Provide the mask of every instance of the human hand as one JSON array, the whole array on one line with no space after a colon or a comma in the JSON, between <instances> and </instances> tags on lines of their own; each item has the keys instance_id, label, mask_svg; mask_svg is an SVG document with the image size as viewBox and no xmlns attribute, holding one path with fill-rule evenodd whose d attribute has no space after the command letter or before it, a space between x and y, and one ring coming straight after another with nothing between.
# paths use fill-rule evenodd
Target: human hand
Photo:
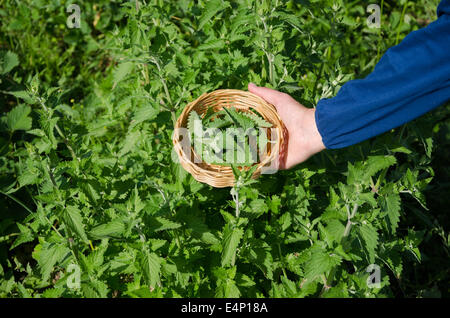
<instances>
[{"instance_id":1,"label":"human hand","mask_svg":"<svg viewBox=\"0 0 450 318\"><path fill-rule=\"evenodd\" d=\"M252 83L248 84L248 90L252 93L262 98L272 105L274 105L288 132L288 142L287 151L284 162L280 162L280 169L289 169L298 164L306 160L313 155L325 149L321 136L317 128L315 120L315 109L307 108L299 103L287 94L265 87L259 87Z\"/></svg>"}]
</instances>

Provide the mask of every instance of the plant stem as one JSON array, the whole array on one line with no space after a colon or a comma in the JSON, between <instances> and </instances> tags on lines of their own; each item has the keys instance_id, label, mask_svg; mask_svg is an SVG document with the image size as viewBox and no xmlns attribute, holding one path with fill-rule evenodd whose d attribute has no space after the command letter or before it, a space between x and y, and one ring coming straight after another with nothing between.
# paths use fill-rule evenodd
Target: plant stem
<instances>
[{"instance_id":1,"label":"plant stem","mask_svg":"<svg viewBox=\"0 0 450 318\"><path fill-rule=\"evenodd\" d=\"M283 258L282 256L281 247L279 243L277 243L278 249L280 260L282 266L281 267L284 277L287 278L287 275L284 267L285 267Z\"/></svg>"},{"instance_id":2,"label":"plant stem","mask_svg":"<svg viewBox=\"0 0 450 318\"><path fill-rule=\"evenodd\" d=\"M349 205L346 205L347 213L348 220L340 243L344 248L345 249L345 244L348 238L351 229L353 224L352 219L356 214L358 208L358 204L355 203L351 212L348 206ZM321 297L325 292L331 288L331 284L332 284L337 267L333 267L324 283L324 286L320 294Z\"/></svg>"},{"instance_id":3,"label":"plant stem","mask_svg":"<svg viewBox=\"0 0 450 318\"><path fill-rule=\"evenodd\" d=\"M346 227L342 238L341 243L343 243L342 240L346 240L350 232L351 228L353 224L351 221L351 220L355 215L358 207L357 203L356 205L355 203L352 211L351 214L347 205L347 211L348 219Z\"/></svg>"},{"instance_id":4,"label":"plant stem","mask_svg":"<svg viewBox=\"0 0 450 318\"><path fill-rule=\"evenodd\" d=\"M33 214L35 213L22 202L18 199L11 195L2 191L0 191L2 194L8 197L20 205L30 213ZM44 216L47 221L49 224L57 234L61 237L63 237L60 233L54 226L48 218L47 216Z\"/></svg>"},{"instance_id":5,"label":"plant stem","mask_svg":"<svg viewBox=\"0 0 450 318\"><path fill-rule=\"evenodd\" d=\"M69 142L69 141L63 133L61 129L59 128L58 124L55 124L55 128L58 133L69 150L74 160L78 160L76 161L80 162L80 160L76 155L72 147ZM44 103L42 98L38 97L37 97L39 101L40 104L47 113L48 115L49 111L45 104Z\"/></svg>"},{"instance_id":6,"label":"plant stem","mask_svg":"<svg viewBox=\"0 0 450 318\"><path fill-rule=\"evenodd\" d=\"M401 16L398 27L397 28L396 40L395 44L396 46L399 42L399 39L400 29L403 24L404 17L405 15L406 9L409 3L410 2L406 1L403 7L402 13Z\"/></svg>"},{"instance_id":7,"label":"plant stem","mask_svg":"<svg viewBox=\"0 0 450 318\"><path fill-rule=\"evenodd\" d=\"M8 234L4 236L0 236L0 242L4 242L8 240L12 237L20 235L20 233L10 233L12 234Z\"/></svg>"},{"instance_id":8,"label":"plant stem","mask_svg":"<svg viewBox=\"0 0 450 318\"><path fill-rule=\"evenodd\" d=\"M316 95L316 94L320 79L321 79L322 74L325 63L326 62L322 62L320 68L318 76L317 74L316 80L314 86L313 92L312 95L314 99ZM316 103L316 105L318 101L317 99Z\"/></svg>"},{"instance_id":9,"label":"plant stem","mask_svg":"<svg viewBox=\"0 0 450 318\"><path fill-rule=\"evenodd\" d=\"M379 61L380 57L380 50L381 34L381 28L383 11L384 4L384 0L381 0L381 4L380 17L380 22L379 37L379 41L377 51L377 62Z\"/></svg>"},{"instance_id":10,"label":"plant stem","mask_svg":"<svg viewBox=\"0 0 450 318\"><path fill-rule=\"evenodd\" d=\"M175 128L176 122L176 117L175 108L172 102L172 101L169 90L168 89L166 81L161 75L161 73L162 71L158 61L157 60L153 58L152 61L157 67L160 79L163 86L164 91L166 96L167 101L169 104L170 105L166 108L171 112L172 123L173 121L173 125Z\"/></svg>"},{"instance_id":11,"label":"plant stem","mask_svg":"<svg viewBox=\"0 0 450 318\"><path fill-rule=\"evenodd\" d=\"M177 121L175 112L174 110L170 110L171 114L171 118L173 123L174 128L176 125L176 121Z\"/></svg>"},{"instance_id":12,"label":"plant stem","mask_svg":"<svg viewBox=\"0 0 450 318\"><path fill-rule=\"evenodd\" d=\"M263 18L262 16L261 20L263 24L264 28L264 32L266 36L266 40L265 42L266 46L263 50L266 56L268 63L269 78L269 82L275 87L274 74L274 66L273 62L274 60L274 56L271 52L271 46L270 35L271 33L265 21L265 17Z\"/></svg>"},{"instance_id":13,"label":"plant stem","mask_svg":"<svg viewBox=\"0 0 450 318\"><path fill-rule=\"evenodd\" d=\"M237 195L233 196L235 203L235 212L236 218L239 218L240 211L239 208L239 188L236 187L235 190L236 188L236 194Z\"/></svg>"},{"instance_id":14,"label":"plant stem","mask_svg":"<svg viewBox=\"0 0 450 318\"><path fill-rule=\"evenodd\" d=\"M8 197L20 205L24 208L30 213L33 214L34 212L30 209L23 203L18 199L11 195L2 191L0 191L0 193L1 193L6 196Z\"/></svg>"}]
</instances>

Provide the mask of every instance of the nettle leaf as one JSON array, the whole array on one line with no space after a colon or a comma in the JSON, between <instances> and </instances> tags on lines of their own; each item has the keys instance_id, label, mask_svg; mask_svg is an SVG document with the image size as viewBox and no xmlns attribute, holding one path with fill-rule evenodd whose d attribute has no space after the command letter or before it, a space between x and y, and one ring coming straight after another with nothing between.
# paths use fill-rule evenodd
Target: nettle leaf
<instances>
[{"instance_id":1,"label":"nettle leaf","mask_svg":"<svg viewBox=\"0 0 450 318\"><path fill-rule=\"evenodd\" d=\"M83 180L81 178L79 183L78 183L80 188L83 192L89 199L91 203L96 204L98 199L100 199L99 191L100 185L99 185L97 180Z\"/></svg>"},{"instance_id":2,"label":"nettle leaf","mask_svg":"<svg viewBox=\"0 0 450 318\"><path fill-rule=\"evenodd\" d=\"M343 225L342 222L337 219L331 219L327 221L327 224L325 228L324 228L326 233L328 237L332 238L335 242L340 243L340 241L344 233L345 229L344 223Z\"/></svg>"},{"instance_id":3,"label":"nettle leaf","mask_svg":"<svg viewBox=\"0 0 450 318\"><path fill-rule=\"evenodd\" d=\"M216 114L214 110L214 107L210 106L209 106L207 110L204 114L203 117L203 121L205 121L209 120L212 116Z\"/></svg>"},{"instance_id":4,"label":"nettle leaf","mask_svg":"<svg viewBox=\"0 0 450 318\"><path fill-rule=\"evenodd\" d=\"M228 118L216 118L212 121L210 121L205 124L206 127L209 128L224 128L231 125L232 123L232 121Z\"/></svg>"},{"instance_id":5,"label":"nettle leaf","mask_svg":"<svg viewBox=\"0 0 450 318\"><path fill-rule=\"evenodd\" d=\"M131 131L133 132L129 132L126 136L121 149L118 155L121 156L122 156L134 149L139 140L141 136L141 135L140 131Z\"/></svg>"},{"instance_id":6,"label":"nettle leaf","mask_svg":"<svg viewBox=\"0 0 450 318\"><path fill-rule=\"evenodd\" d=\"M42 127L50 141L54 150L57 146L57 141L54 135L54 129L57 123L58 119L58 117L48 118L47 116L43 115L42 114L40 121Z\"/></svg>"},{"instance_id":7,"label":"nettle leaf","mask_svg":"<svg viewBox=\"0 0 450 318\"><path fill-rule=\"evenodd\" d=\"M186 218L187 229L192 230L192 234L193 236L198 238L203 242L207 244L215 245L220 243L219 239L214 235L208 227L200 218L190 215L189 214Z\"/></svg>"},{"instance_id":8,"label":"nettle leaf","mask_svg":"<svg viewBox=\"0 0 450 318\"><path fill-rule=\"evenodd\" d=\"M280 18L280 20L281 20L295 28L301 32L302 32L303 26L300 22L300 21L296 15L287 13L282 11L277 11L273 13L274 16Z\"/></svg>"},{"instance_id":9,"label":"nettle leaf","mask_svg":"<svg viewBox=\"0 0 450 318\"><path fill-rule=\"evenodd\" d=\"M404 243L399 243L398 241L390 242L385 244L381 250L380 257L385 262L389 269L393 272L397 279L400 278L403 271L403 259L402 255L404 254Z\"/></svg>"},{"instance_id":10,"label":"nettle leaf","mask_svg":"<svg viewBox=\"0 0 450 318\"><path fill-rule=\"evenodd\" d=\"M59 288L51 288L45 289L45 290L42 295L43 298L59 298L64 293L65 289L61 287L57 287Z\"/></svg>"},{"instance_id":11,"label":"nettle leaf","mask_svg":"<svg viewBox=\"0 0 450 318\"><path fill-rule=\"evenodd\" d=\"M250 206L249 212L252 213L256 214L256 216L262 215L268 211L268 208L266 204L264 199L256 199L251 201L250 200L249 208Z\"/></svg>"},{"instance_id":12,"label":"nettle leaf","mask_svg":"<svg viewBox=\"0 0 450 318\"><path fill-rule=\"evenodd\" d=\"M381 206L382 208L382 212L386 212L386 221L390 234L394 235L396 231L400 217L401 202L400 195L397 193L391 192L381 197L382 202Z\"/></svg>"},{"instance_id":13,"label":"nettle leaf","mask_svg":"<svg viewBox=\"0 0 450 318\"><path fill-rule=\"evenodd\" d=\"M19 235L10 248L10 250L11 250L20 245L24 243L30 242L34 240L35 237L34 236L30 228L26 227L19 223L17 223L17 225L20 231L20 233Z\"/></svg>"},{"instance_id":14,"label":"nettle leaf","mask_svg":"<svg viewBox=\"0 0 450 318\"><path fill-rule=\"evenodd\" d=\"M228 108L224 107L223 109L225 112L229 117L237 126L241 127L244 131L245 132L250 128L254 128L255 126L255 122L250 118L243 115L243 113L237 111L234 107Z\"/></svg>"},{"instance_id":15,"label":"nettle leaf","mask_svg":"<svg viewBox=\"0 0 450 318\"><path fill-rule=\"evenodd\" d=\"M198 46L197 50L206 50L219 49L225 47L225 40L223 39L213 39L211 40L206 42Z\"/></svg>"},{"instance_id":16,"label":"nettle leaf","mask_svg":"<svg viewBox=\"0 0 450 318\"><path fill-rule=\"evenodd\" d=\"M372 192L367 192L365 193L360 193L358 196L358 201L360 201L362 203L366 203L370 204L372 208L375 208L377 206L377 202L374 196L374 193Z\"/></svg>"},{"instance_id":17,"label":"nettle leaf","mask_svg":"<svg viewBox=\"0 0 450 318\"><path fill-rule=\"evenodd\" d=\"M311 255L309 259L305 265L305 279L310 280L315 280L320 276L330 271L334 266L338 265L341 261L341 257L335 254L331 255L333 254L318 246L313 246L311 249Z\"/></svg>"},{"instance_id":18,"label":"nettle leaf","mask_svg":"<svg viewBox=\"0 0 450 318\"><path fill-rule=\"evenodd\" d=\"M134 115L130 124L130 128L132 128L140 123L144 122L145 121L154 119L159 113L160 109L149 105L139 108L137 111L135 111Z\"/></svg>"},{"instance_id":19,"label":"nettle leaf","mask_svg":"<svg viewBox=\"0 0 450 318\"><path fill-rule=\"evenodd\" d=\"M206 2L206 6L199 20L198 27L197 29L200 30L204 27L204 25L211 22L214 16L215 16L219 13L218 12L230 6L228 2L220 0L212 0Z\"/></svg>"},{"instance_id":20,"label":"nettle leaf","mask_svg":"<svg viewBox=\"0 0 450 318\"><path fill-rule=\"evenodd\" d=\"M123 220L114 220L110 222L107 222L109 223L99 225L95 227L89 231L89 235L95 239L111 238L116 237L120 237L123 233L125 230L125 224Z\"/></svg>"},{"instance_id":21,"label":"nettle leaf","mask_svg":"<svg viewBox=\"0 0 450 318\"><path fill-rule=\"evenodd\" d=\"M431 156L433 149L433 138L431 137L429 137L422 140L425 148L426 154L428 158L431 158Z\"/></svg>"},{"instance_id":22,"label":"nettle leaf","mask_svg":"<svg viewBox=\"0 0 450 318\"><path fill-rule=\"evenodd\" d=\"M127 75L132 71L134 67L134 63L132 62L124 62L120 64L119 65L115 70L113 74L113 79L114 83L113 88L121 81L126 78Z\"/></svg>"},{"instance_id":23,"label":"nettle leaf","mask_svg":"<svg viewBox=\"0 0 450 318\"><path fill-rule=\"evenodd\" d=\"M269 128L273 126L273 125L257 115L253 113L249 112L242 112L242 115L249 118L250 119L256 124L256 126L267 128Z\"/></svg>"},{"instance_id":24,"label":"nettle leaf","mask_svg":"<svg viewBox=\"0 0 450 318\"><path fill-rule=\"evenodd\" d=\"M167 242L166 240L158 239L148 239L148 243L149 242L151 246L151 250L154 251L155 251L167 244Z\"/></svg>"},{"instance_id":25,"label":"nettle leaf","mask_svg":"<svg viewBox=\"0 0 450 318\"><path fill-rule=\"evenodd\" d=\"M146 251L143 256L141 261L141 265L144 276L150 288L155 288L160 282L161 262L161 258L154 253Z\"/></svg>"},{"instance_id":26,"label":"nettle leaf","mask_svg":"<svg viewBox=\"0 0 450 318\"><path fill-rule=\"evenodd\" d=\"M364 248L368 255L370 264L375 262L375 257L376 253L375 252L377 248L378 242L378 235L377 231L375 227L369 223L365 221L362 222L357 228L358 237L359 237L362 243Z\"/></svg>"},{"instance_id":27,"label":"nettle leaf","mask_svg":"<svg viewBox=\"0 0 450 318\"><path fill-rule=\"evenodd\" d=\"M137 188L137 185L135 185L135 186L128 201L127 202L128 206L128 210L133 210L133 213L138 213L144 209L146 205L141 199L139 195L139 192Z\"/></svg>"},{"instance_id":28,"label":"nettle leaf","mask_svg":"<svg viewBox=\"0 0 450 318\"><path fill-rule=\"evenodd\" d=\"M29 93L27 91L23 91L6 91L5 93L16 97L23 100L24 101L28 104L34 104L36 101L35 97L34 97Z\"/></svg>"},{"instance_id":29,"label":"nettle leaf","mask_svg":"<svg viewBox=\"0 0 450 318\"><path fill-rule=\"evenodd\" d=\"M236 266L229 268L214 268L213 271L215 277L217 277L217 286L215 292L215 297L220 298L236 298L241 296L241 293L239 289L236 284L235 278L240 280L240 276L236 277Z\"/></svg>"},{"instance_id":30,"label":"nettle leaf","mask_svg":"<svg viewBox=\"0 0 450 318\"><path fill-rule=\"evenodd\" d=\"M76 234L78 238L80 238L85 244L89 243L87 236L85 232L83 223L82 222L82 217L80 211L77 207L73 206L67 206L63 211L62 216L65 224L72 233Z\"/></svg>"},{"instance_id":31,"label":"nettle leaf","mask_svg":"<svg viewBox=\"0 0 450 318\"><path fill-rule=\"evenodd\" d=\"M281 204L281 198L277 195L272 195L272 196L269 202L268 203L268 207L274 214L278 214Z\"/></svg>"},{"instance_id":32,"label":"nettle leaf","mask_svg":"<svg viewBox=\"0 0 450 318\"><path fill-rule=\"evenodd\" d=\"M215 291L215 297L218 298L238 298L242 295L234 280L230 279L220 281Z\"/></svg>"},{"instance_id":33,"label":"nettle leaf","mask_svg":"<svg viewBox=\"0 0 450 318\"><path fill-rule=\"evenodd\" d=\"M27 105L22 105L22 104L17 106L7 113L5 120L6 125L9 131L13 132L19 130L27 130L31 129L32 123L32 119L28 116L31 111L31 107Z\"/></svg>"},{"instance_id":34,"label":"nettle leaf","mask_svg":"<svg viewBox=\"0 0 450 318\"><path fill-rule=\"evenodd\" d=\"M107 285L103 282L96 279L86 283L82 283L81 286L81 290L82 290L85 297L90 298L106 298L108 294L109 290Z\"/></svg>"},{"instance_id":35,"label":"nettle leaf","mask_svg":"<svg viewBox=\"0 0 450 318\"><path fill-rule=\"evenodd\" d=\"M373 176L378 172L391 166L397 163L396 158L393 156L369 156L365 163L365 166L363 178L366 180Z\"/></svg>"},{"instance_id":36,"label":"nettle leaf","mask_svg":"<svg viewBox=\"0 0 450 318\"><path fill-rule=\"evenodd\" d=\"M179 223L170 220L163 217L151 217L147 225L147 228L151 231L155 231L155 232L180 228L182 225Z\"/></svg>"},{"instance_id":37,"label":"nettle leaf","mask_svg":"<svg viewBox=\"0 0 450 318\"><path fill-rule=\"evenodd\" d=\"M0 74L5 74L9 72L15 67L19 65L19 61L18 56L14 52L8 51L6 53L2 52L0 52Z\"/></svg>"},{"instance_id":38,"label":"nettle leaf","mask_svg":"<svg viewBox=\"0 0 450 318\"><path fill-rule=\"evenodd\" d=\"M201 122L201 118L200 117L196 111L192 110L189 114L187 125L187 127L191 136L195 134L195 122Z\"/></svg>"},{"instance_id":39,"label":"nettle leaf","mask_svg":"<svg viewBox=\"0 0 450 318\"><path fill-rule=\"evenodd\" d=\"M38 262L40 269L43 281L47 281L49 279L52 272L55 264L65 258L66 255L70 253L70 249L66 246L62 244L54 243L44 243L41 250L40 250Z\"/></svg>"},{"instance_id":40,"label":"nettle leaf","mask_svg":"<svg viewBox=\"0 0 450 318\"><path fill-rule=\"evenodd\" d=\"M287 297L298 297L298 290L295 282L292 281L288 278L284 276L282 276L281 279Z\"/></svg>"},{"instance_id":41,"label":"nettle leaf","mask_svg":"<svg viewBox=\"0 0 450 318\"><path fill-rule=\"evenodd\" d=\"M241 273L237 273L236 276L236 282L238 286L247 287L255 286L256 284L252 278L245 274Z\"/></svg>"},{"instance_id":42,"label":"nettle leaf","mask_svg":"<svg viewBox=\"0 0 450 318\"><path fill-rule=\"evenodd\" d=\"M17 179L21 187L23 187L30 184L35 184L39 179L39 172L34 166L33 168L30 164L29 169L28 169L24 171L19 175Z\"/></svg>"},{"instance_id":43,"label":"nettle leaf","mask_svg":"<svg viewBox=\"0 0 450 318\"><path fill-rule=\"evenodd\" d=\"M223 247L221 261L222 266L234 266L236 257L237 248L242 237L244 232L241 228L234 227L228 223L224 229L222 247Z\"/></svg>"},{"instance_id":44,"label":"nettle leaf","mask_svg":"<svg viewBox=\"0 0 450 318\"><path fill-rule=\"evenodd\" d=\"M281 227L281 229L283 232L285 231L291 226L292 222L292 218L291 213L287 212L280 217L278 221Z\"/></svg>"}]
</instances>

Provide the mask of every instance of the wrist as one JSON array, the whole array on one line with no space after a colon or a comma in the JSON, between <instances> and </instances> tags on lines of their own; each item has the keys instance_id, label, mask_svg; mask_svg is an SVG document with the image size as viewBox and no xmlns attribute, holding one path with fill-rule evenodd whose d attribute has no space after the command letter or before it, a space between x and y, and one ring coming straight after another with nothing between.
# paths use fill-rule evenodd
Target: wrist
<instances>
[{"instance_id":1,"label":"wrist","mask_svg":"<svg viewBox=\"0 0 450 318\"><path fill-rule=\"evenodd\" d=\"M307 133L305 137L308 144L309 151L311 155L313 155L327 148L325 147L323 142L322 137L318 129L315 116L316 108L307 108L305 116L305 126Z\"/></svg>"}]
</instances>

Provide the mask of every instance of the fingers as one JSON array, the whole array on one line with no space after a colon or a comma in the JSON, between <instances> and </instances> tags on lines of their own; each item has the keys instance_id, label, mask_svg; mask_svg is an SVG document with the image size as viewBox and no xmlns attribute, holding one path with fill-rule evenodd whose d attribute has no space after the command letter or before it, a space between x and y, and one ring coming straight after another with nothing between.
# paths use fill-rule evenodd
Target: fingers
<instances>
[{"instance_id":1,"label":"fingers","mask_svg":"<svg viewBox=\"0 0 450 318\"><path fill-rule=\"evenodd\" d=\"M267 102L273 104L278 110L278 107L282 105L286 100L287 95L281 92L265 87L259 87L252 83L249 83L248 88L250 92L255 94L267 101Z\"/></svg>"}]
</instances>

